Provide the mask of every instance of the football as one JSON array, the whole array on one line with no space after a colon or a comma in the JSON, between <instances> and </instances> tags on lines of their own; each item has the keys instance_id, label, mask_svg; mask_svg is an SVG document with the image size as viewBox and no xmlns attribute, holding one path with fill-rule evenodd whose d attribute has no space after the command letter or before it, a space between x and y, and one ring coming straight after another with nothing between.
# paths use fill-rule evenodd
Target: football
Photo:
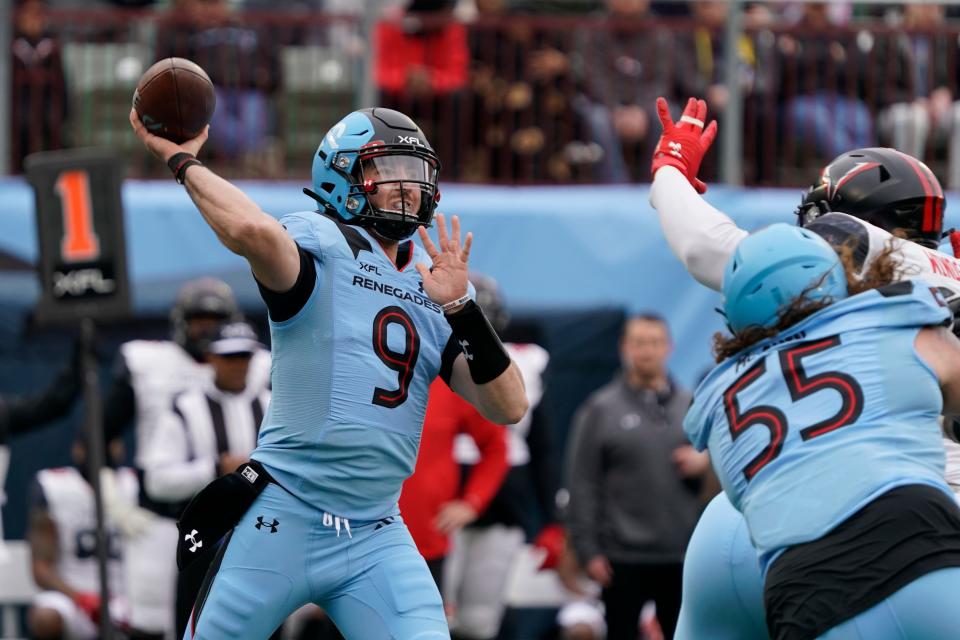
<instances>
[{"instance_id":1,"label":"football","mask_svg":"<svg viewBox=\"0 0 960 640\"><path fill-rule=\"evenodd\" d=\"M210 121L215 110L216 98L214 86L207 73L198 65L186 59L172 57L158 61L143 73L139 81L133 97L133 106L148 131L177 143L196 137Z\"/></svg>"}]
</instances>

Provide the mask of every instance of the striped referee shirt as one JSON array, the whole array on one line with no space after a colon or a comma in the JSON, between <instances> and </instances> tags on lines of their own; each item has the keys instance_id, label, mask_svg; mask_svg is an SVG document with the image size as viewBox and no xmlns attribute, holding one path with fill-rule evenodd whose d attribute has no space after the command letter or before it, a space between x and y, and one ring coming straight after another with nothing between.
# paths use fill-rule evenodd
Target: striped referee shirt
<instances>
[{"instance_id":1,"label":"striped referee shirt","mask_svg":"<svg viewBox=\"0 0 960 640\"><path fill-rule=\"evenodd\" d=\"M246 458L255 449L260 426L270 400L270 391L261 388L235 393L221 391L212 385L204 391L193 390L175 396L171 409L161 417L144 457L143 482L146 498L152 502L179 506L187 501L219 475L218 463L221 454L228 453ZM171 511L179 514L179 507Z\"/></svg>"}]
</instances>

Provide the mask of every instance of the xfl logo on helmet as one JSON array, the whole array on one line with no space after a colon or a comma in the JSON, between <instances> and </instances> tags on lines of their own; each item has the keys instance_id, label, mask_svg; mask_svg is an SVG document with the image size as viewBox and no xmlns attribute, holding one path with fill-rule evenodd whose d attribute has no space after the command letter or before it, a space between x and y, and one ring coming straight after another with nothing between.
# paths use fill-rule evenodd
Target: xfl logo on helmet
<instances>
[{"instance_id":1,"label":"xfl logo on helmet","mask_svg":"<svg viewBox=\"0 0 960 640\"><path fill-rule=\"evenodd\" d=\"M420 146L422 144L418 137L414 136L397 136L396 143L399 144L408 144Z\"/></svg>"}]
</instances>

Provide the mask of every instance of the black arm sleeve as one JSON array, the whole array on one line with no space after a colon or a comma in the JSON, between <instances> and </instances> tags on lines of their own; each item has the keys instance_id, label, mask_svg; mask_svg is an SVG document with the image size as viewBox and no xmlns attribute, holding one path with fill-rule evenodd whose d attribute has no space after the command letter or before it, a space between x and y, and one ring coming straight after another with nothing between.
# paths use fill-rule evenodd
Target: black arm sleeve
<instances>
[{"instance_id":1,"label":"black arm sleeve","mask_svg":"<svg viewBox=\"0 0 960 640\"><path fill-rule=\"evenodd\" d=\"M300 269L297 280L293 287L285 292L276 292L268 289L257 280L257 285L261 295L267 307L270 318L275 322L280 322L290 319L304 307L312 294L317 275L313 256L298 245L298 250L300 257Z\"/></svg>"},{"instance_id":2,"label":"black arm sleeve","mask_svg":"<svg viewBox=\"0 0 960 640\"><path fill-rule=\"evenodd\" d=\"M452 333L447 342L441 355L441 366L438 374L449 387L452 374L453 364L456 358L462 351L455 336Z\"/></svg>"},{"instance_id":3,"label":"black arm sleeve","mask_svg":"<svg viewBox=\"0 0 960 640\"><path fill-rule=\"evenodd\" d=\"M70 411L81 389L78 367L78 358L74 357L60 372L48 388L40 393L30 395L5 397L0 405L0 422L4 423L0 430L0 434L5 431L10 435L15 435L61 417Z\"/></svg>"},{"instance_id":4,"label":"black arm sleeve","mask_svg":"<svg viewBox=\"0 0 960 640\"><path fill-rule=\"evenodd\" d=\"M134 421L136 410L136 401L129 370L122 354L118 354L114 365L112 379L106 397L104 408L104 439L108 442L121 435Z\"/></svg>"}]
</instances>

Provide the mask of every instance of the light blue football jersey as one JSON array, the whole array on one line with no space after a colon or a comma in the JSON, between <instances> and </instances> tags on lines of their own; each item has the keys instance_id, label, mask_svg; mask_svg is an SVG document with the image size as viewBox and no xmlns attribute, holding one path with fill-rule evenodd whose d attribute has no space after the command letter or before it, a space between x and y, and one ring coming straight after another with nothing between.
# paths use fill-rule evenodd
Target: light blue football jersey
<instances>
[{"instance_id":1,"label":"light blue football jersey","mask_svg":"<svg viewBox=\"0 0 960 640\"><path fill-rule=\"evenodd\" d=\"M441 369L441 356L452 333L440 307L423 292L421 278L413 264L432 264L425 251L415 244L409 262L400 269L385 255L377 241L362 227L344 225L314 211L285 215L280 221L300 247L314 257L317 275L314 291L305 306L289 320L270 323L273 362L271 403L252 457L262 463L282 486L313 506L336 515L360 521L380 519L399 512L396 505L403 481L414 469L430 385Z\"/></svg>"},{"instance_id":2,"label":"light blue football jersey","mask_svg":"<svg viewBox=\"0 0 960 640\"><path fill-rule=\"evenodd\" d=\"M877 496L895 487L910 484L928 484L951 494L943 479L944 455L938 418L943 404L937 376L917 354L913 346L920 327L946 323L951 316L940 295L920 280L908 280L835 302L787 330L721 363L702 381L683 426L697 449L709 448L713 464L732 503L744 514L764 572L784 548L822 537Z\"/></svg>"}]
</instances>

